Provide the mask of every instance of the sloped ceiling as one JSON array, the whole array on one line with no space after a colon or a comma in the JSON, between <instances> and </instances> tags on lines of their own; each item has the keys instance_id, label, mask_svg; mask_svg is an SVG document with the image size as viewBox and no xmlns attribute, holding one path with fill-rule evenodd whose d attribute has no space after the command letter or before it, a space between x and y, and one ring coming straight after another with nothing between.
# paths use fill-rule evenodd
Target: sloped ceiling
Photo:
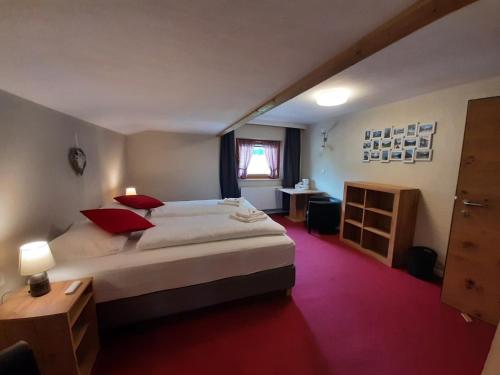
<instances>
[{"instance_id":1,"label":"sloped ceiling","mask_svg":"<svg viewBox=\"0 0 500 375\"><path fill-rule=\"evenodd\" d=\"M275 123L287 122L309 124L325 122L345 114L377 106L472 81L500 75L500 0L480 0L433 23L383 50L254 120L254 122ZM335 107L321 107L315 104L314 95L318 91L335 87L345 87L352 90L352 97L347 104Z\"/></svg>"},{"instance_id":2,"label":"sloped ceiling","mask_svg":"<svg viewBox=\"0 0 500 375\"><path fill-rule=\"evenodd\" d=\"M140 0L75 1L3 0L0 6L0 89L107 128L126 133L155 129L182 132L217 133L261 102L273 95L411 4L414 0L378 0L375 6L365 0L261 0L257 1L237 0Z\"/></svg>"}]
</instances>

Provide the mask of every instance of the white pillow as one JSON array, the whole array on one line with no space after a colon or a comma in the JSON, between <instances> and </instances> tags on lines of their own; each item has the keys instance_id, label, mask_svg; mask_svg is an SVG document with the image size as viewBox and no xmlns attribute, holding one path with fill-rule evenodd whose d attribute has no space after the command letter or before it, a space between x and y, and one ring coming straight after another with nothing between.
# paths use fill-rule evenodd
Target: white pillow
<instances>
[{"instance_id":1,"label":"white pillow","mask_svg":"<svg viewBox=\"0 0 500 375\"><path fill-rule=\"evenodd\" d=\"M55 258L56 262L104 256L114 254L121 251L124 247L128 239L127 235L113 235L103 230L90 221L87 220L73 224L69 230L49 243L52 252Z\"/></svg>"},{"instance_id":2,"label":"white pillow","mask_svg":"<svg viewBox=\"0 0 500 375\"><path fill-rule=\"evenodd\" d=\"M139 215L140 216L145 217L148 211L149 210L132 208L130 207L114 201L109 203L104 204L101 208L105 208L124 209L129 210Z\"/></svg>"}]
</instances>

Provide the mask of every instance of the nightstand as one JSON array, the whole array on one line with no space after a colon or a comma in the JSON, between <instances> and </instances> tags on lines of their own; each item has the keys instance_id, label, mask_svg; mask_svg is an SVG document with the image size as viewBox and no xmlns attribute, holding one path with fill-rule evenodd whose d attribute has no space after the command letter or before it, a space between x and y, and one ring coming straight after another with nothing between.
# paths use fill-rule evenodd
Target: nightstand
<instances>
[{"instance_id":1,"label":"nightstand","mask_svg":"<svg viewBox=\"0 0 500 375\"><path fill-rule=\"evenodd\" d=\"M11 345L20 340L28 342L35 354L39 368L43 374L79 375L90 374L99 349L99 341L92 278L85 278L75 293L69 296L63 293L73 280L62 282L51 283L52 291L44 296L34 298L29 295L27 286L9 296L4 304L0 305L0 349Z\"/></svg>"}]
</instances>

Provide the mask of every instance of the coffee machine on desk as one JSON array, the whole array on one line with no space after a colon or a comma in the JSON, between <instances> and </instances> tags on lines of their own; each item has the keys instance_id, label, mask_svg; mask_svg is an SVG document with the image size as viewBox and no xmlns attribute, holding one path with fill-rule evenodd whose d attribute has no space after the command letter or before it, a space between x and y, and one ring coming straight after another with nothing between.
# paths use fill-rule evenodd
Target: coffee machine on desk
<instances>
[{"instance_id":1,"label":"coffee machine on desk","mask_svg":"<svg viewBox=\"0 0 500 375\"><path fill-rule=\"evenodd\" d=\"M301 179L303 180L295 185L295 189L302 190L309 190L310 186L309 183L309 179Z\"/></svg>"}]
</instances>

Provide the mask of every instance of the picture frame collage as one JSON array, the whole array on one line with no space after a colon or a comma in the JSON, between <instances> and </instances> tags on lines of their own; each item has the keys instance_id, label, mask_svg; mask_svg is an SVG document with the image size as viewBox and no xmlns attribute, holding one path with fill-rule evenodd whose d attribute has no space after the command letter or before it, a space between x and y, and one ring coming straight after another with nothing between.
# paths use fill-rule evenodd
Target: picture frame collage
<instances>
[{"instance_id":1,"label":"picture frame collage","mask_svg":"<svg viewBox=\"0 0 500 375\"><path fill-rule=\"evenodd\" d=\"M382 129L365 129L362 150L362 161L365 162L379 161L385 163L400 161L404 163L413 163L416 161L432 161L433 153L432 142L437 126L437 122L430 122L422 123L418 122L402 126L386 127Z\"/></svg>"}]
</instances>

